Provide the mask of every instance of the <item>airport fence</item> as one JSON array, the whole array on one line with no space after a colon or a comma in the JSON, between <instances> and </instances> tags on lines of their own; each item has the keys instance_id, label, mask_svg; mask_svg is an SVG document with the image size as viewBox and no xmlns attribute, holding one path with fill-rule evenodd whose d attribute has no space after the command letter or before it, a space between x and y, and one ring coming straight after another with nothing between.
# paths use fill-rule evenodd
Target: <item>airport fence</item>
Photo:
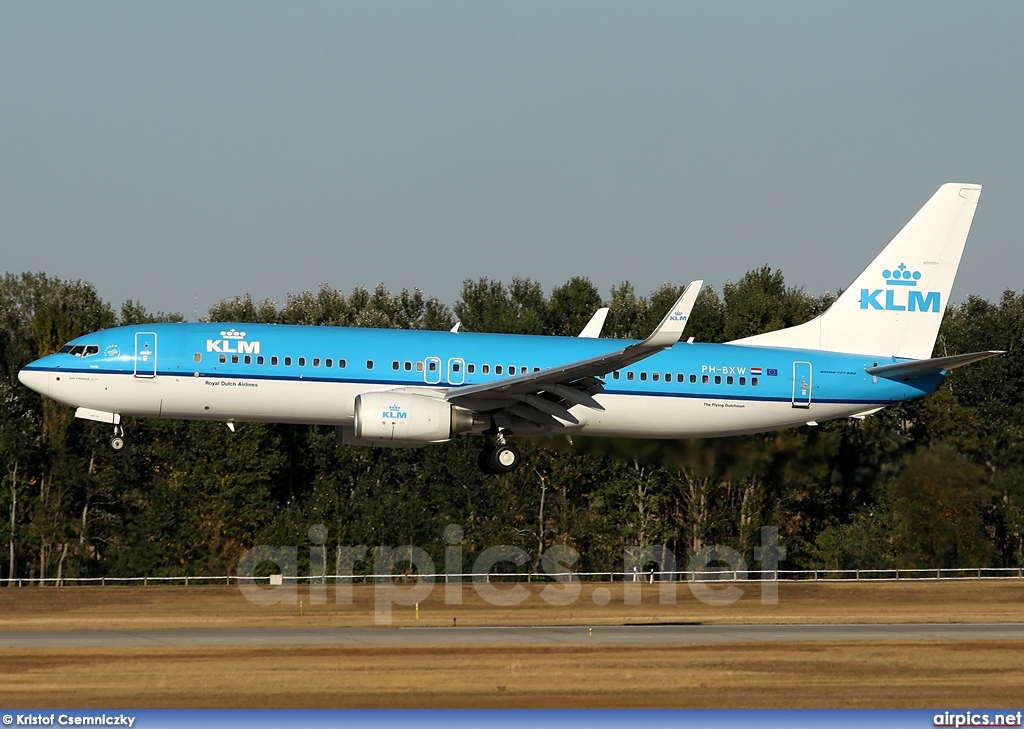
<instances>
[{"instance_id":1,"label":"airport fence","mask_svg":"<svg viewBox=\"0 0 1024 729\"><path fill-rule=\"evenodd\" d=\"M735 570L616 572L571 572L553 573L541 572L404 574L326 575L275 575L253 576L237 575L201 576L77 577L4 579L3 584L9 587L140 586L176 585L183 586L258 584L385 584L389 582L410 584L425 580L437 583L462 582L543 583L573 581L596 582L758 582L762 581L783 582L818 581L838 582L881 581L992 580L1024 579L1024 567L1001 568L946 568L888 569L739 571Z\"/></svg>"}]
</instances>

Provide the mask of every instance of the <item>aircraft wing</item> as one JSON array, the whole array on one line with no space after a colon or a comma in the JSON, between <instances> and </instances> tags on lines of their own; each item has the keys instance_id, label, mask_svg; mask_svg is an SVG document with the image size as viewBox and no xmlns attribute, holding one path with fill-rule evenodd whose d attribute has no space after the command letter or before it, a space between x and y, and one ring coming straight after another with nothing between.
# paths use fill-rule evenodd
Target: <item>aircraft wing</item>
<instances>
[{"instance_id":1,"label":"aircraft wing","mask_svg":"<svg viewBox=\"0 0 1024 729\"><path fill-rule=\"evenodd\" d=\"M690 283L651 335L644 340L606 354L531 373L480 384L453 388L446 393L446 399L456 405L480 412L496 412L506 410L510 413L547 426L563 426L567 423L578 425L579 421L568 409L577 405L599 410L604 409L593 397L603 390L602 376L651 356L678 343L703 282L699 280Z\"/></svg>"}]
</instances>

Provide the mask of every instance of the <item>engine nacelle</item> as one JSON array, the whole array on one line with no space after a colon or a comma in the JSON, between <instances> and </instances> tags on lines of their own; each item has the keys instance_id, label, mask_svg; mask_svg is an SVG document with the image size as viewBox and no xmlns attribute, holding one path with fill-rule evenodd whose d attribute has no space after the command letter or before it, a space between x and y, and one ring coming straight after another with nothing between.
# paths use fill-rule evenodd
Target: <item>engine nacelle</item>
<instances>
[{"instance_id":1,"label":"engine nacelle","mask_svg":"<svg viewBox=\"0 0 1024 729\"><path fill-rule=\"evenodd\" d=\"M472 427L472 413L456 408L443 399L399 391L381 391L360 394L354 401L354 425L351 440L344 438L348 434L343 432L342 440L353 444L400 447L415 447L449 440L455 433L469 431Z\"/></svg>"}]
</instances>

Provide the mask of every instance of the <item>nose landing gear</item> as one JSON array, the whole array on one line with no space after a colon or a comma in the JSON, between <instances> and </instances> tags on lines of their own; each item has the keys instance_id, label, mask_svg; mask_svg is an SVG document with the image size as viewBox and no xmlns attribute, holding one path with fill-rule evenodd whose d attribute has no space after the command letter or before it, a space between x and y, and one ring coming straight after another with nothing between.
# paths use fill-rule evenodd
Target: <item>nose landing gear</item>
<instances>
[{"instance_id":1,"label":"nose landing gear","mask_svg":"<svg viewBox=\"0 0 1024 729\"><path fill-rule=\"evenodd\" d=\"M125 444L124 437L123 438L124 433L123 428L119 425L114 425L114 434L110 441L110 447L115 451L119 451L123 449Z\"/></svg>"}]
</instances>

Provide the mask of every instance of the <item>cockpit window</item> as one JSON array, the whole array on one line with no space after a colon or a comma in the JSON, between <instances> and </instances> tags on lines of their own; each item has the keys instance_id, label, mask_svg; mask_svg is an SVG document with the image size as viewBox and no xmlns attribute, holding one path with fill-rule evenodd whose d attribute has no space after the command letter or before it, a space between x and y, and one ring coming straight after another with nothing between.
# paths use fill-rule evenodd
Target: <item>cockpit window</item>
<instances>
[{"instance_id":1,"label":"cockpit window","mask_svg":"<svg viewBox=\"0 0 1024 729\"><path fill-rule=\"evenodd\" d=\"M78 357L86 357L98 354L100 348L96 345L72 345L68 344L61 348L57 353L68 354Z\"/></svg>"}]
</instances>

